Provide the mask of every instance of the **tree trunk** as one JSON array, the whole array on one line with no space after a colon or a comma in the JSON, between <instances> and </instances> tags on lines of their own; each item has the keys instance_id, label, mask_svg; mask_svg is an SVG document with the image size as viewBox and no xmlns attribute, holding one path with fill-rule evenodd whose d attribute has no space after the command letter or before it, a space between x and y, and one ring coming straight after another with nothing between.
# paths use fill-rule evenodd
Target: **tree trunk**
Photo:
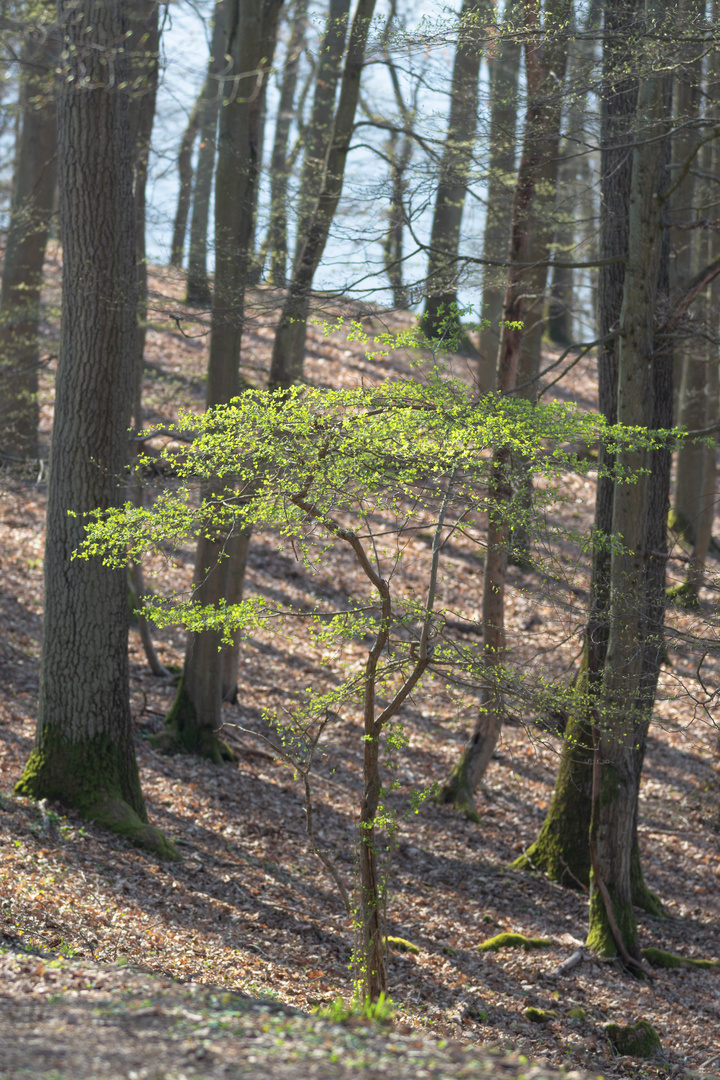
<instances>
[{"instance_id":1,"label":"tree trunk","mask_svg":"<svg viewBox=\"0 0 720 1080\"><path fill-rule=\"evenodd\" d=\"M366 43L371 26L376 0L359 0L351 26L347 53L341 81L339 100L332 127L332 134L324 164L319 192L309 212L306 223L300 220L297 251L293 274L275 335L269 379L269 388L287 388L302 377L310 297L313 279L323 253L342 191L345 167L350 145L359 95Z\"/></svg>"},{"instance_id":2,"label":"tree trunk","mask_svg":"<svg viewBox=\"0 0 720 1080\"><path fill-rule=\"evenodd\" d=\"M266 248L270 255L269 280L276 287L284 288L287 280L288 242L287 229L287 200L290 165L288 153L289 136L294 116L294 106L301 56L304 46L307 24L307 0L295 0L291 36L288 45L278 108L271 162L270 183L270 221L266 243Z\"/></svg>"},{"instance_id":3,"label":"tree trunk","mask_svg":"<svg viewBox=\"0 0 720 1080\"><path fill-rule=\"evenodd\" d=\"M512 225L512 195L515 173L516 133L519 73L521 49L516 37L522 24L522 0L509 0L503 19L503 24L499 40L489 45L488 70L490 89L490 121L487 205L482 253L486 259L503 259L507 253ZM486 265L483 271L478 382L481 394L495 387L498 350L507 273Z\"/></svg>"},{"instance_id":4,"label":"tree trunk","mask_svg":"<svg viewBox=\"0 0 720 1080\"><path fill-rule=\"evenodd\" d=\"M128 620L126 572L105 568L100 561L71 558L83 537L83 513L118 504L122 497L122 474L128 459L127 429L130 419L136 338L136 290L127 53L121 48L127 37L126 6L118 1L61 0L58 6L63 38L63 67L58 106L58 147L64 256L62 324L49 483L45 561L45 598L39 706L35 746L16 790L25 795L57 799L113 830L163 854L177 855L158 830L149 826L135 760L129 698L127 642Z\"/></svg>"},{"instance_id":5,"label":"tree trunk","mask_svg":"<svg viewBox=\"0 0 720 1080\"><path fill-rule=\"evenodd\" d=\"M26 40L22 55L20 100L22 116L17 152L10 220L4 259L0 297L0 459L15 461L38 457L38 381L39 365L38 330L43 267L56 184L56 117L52 72L57 61L58 45L56 37L45 35L42 31Z\"/></svg>"},{"instance_id":6,"label":"tree trunk","mask_svg":"<svg viewBox=\"0 0 720 1080\"><path fill-rule=\"evenodd\" d=\"M453 804L473 820L478 818L474 803L474 793L487 768L502 728L503 716L502 696L497 686L496 675L503 667L505 655L504 597L509 543L508 510L512 495L510 483L510 452L505 445L493 450L491 481L488 494L488 528L482 599L483 655L488 677L475 729L460 759L440 793L439 801ZM503 311L503 320L498 357L498 390L504 394L512 393L517 385L522 339L525 296L524 276L532 240L531 232L536 183L549 137L556 122L557 103L547 88L552 69L549 63L554 50L545 51L541 45L539 7L536 0L526 0L525 15L528 33L525 49L528 93L523 149L518 171L513 206L513 219L509 257L510 267ZM550 15L563 25L561 8Z\"/></svg>"},{"instance_id":7,"label":"tree trunk","mask_svg":"<svg viewBox=\"0 0 720 1080\"><path fill-rule=\"evenodd\" d=\"M594 713L595 760L590 843L593 868L588 945L602 955L622 955L624 960L640 960L631 888L631 861L637 797L637 758L648 720L644 691L645 647L639 647L647 631L645 594L648 560L644 545L645 513L648 504L647 451L641 449L624 447L617 455L616 469L636 477L633 483L616 481L614 488L612 533L622 539L622 549L614 548L610 560L609 634L601 690ZM633 153L628 229L628 250L620 325L618 364L618 423L648 429L653 423L653 388L651 374L654 349L654 320L662 252L663 203L656 195L662 190L665 171L665 138L668 132L667 76L648 74L639 86L637 113L637 141Z\"/></svg>"},{"instance_id":8,"label":"tree trunk","mask_svg":"<svg viewBox=\"0 0 720 1080\"><path fill-rule=\"evenodd\" d=\"M200 126L202 93L194 105L181 141L177 162L180 183L171 246L170 265L178 268L182 266L188 217L191 201L193 176L192 155L195 142Z\"/></svg>"},{"instance_id":9,"label":"tree trunk","mask_svg":"<svg viewBox=\"0 0 720 1080\"><path fill-rule=\"evenodd\" d=\"M632 160L627 150L636 109L637 80L627 74L630 69L628 49L629 30L638 10L629 8L626 0L615 0L604 8L603 94L601 100L601 208L600 257L605 264L599 270L598 335L605 339L618 326L621 314L628 242L628 223ZM583 709L571 715L565 733L559 771L550 808L537 840L527 850L527 863L519 859L516 865L531 865L568 884L565 868L571 877L584 885L589 884L590 857L587 830L592 808L592 724ZM589 613L584 658L576 685L580 691L595 694L601 681L607 647L611 536L614 487L614 461L601 443L599 476L597 482ZM609 424L617 423L617 390L618 338L598 345L598 408ZM576 827L580 820L583 836L581 842Z\"/></svg>"},{"instance_id":10,"label":"tree trunk","mask_svg":"<svg viewBox=\"0 0 720 1080\"><path fill-rule=\"evenodd\" d=\"M186 303L201 307L210 307L211 295L207 266L207 241L211 196L216 156L218 123L222 93L219 76L224 64L225 20L225 0L217 0L214 11L212 36L208 71L200 101L200 140L194 185L186 293Z\"/></svg>"},{"instance_id":11,"label":"tree trunk","mask_svg":"<svg viewBox=\"0 0 720 1080\"><path fill-rule=\"evenodd\" d=\"M226 0L227 51L238 78L226 80L226 100L221 112L215 207L216 269L206 396L207 407L225 404L240 392L239 365L247 276L252 256L252 211L255 204L254 192L259 180L259 129L267 71L271 69L281 0L254 0L250 3ZM155 739L166 750L175 747L206 756L217 762L232 755L227 745L214 734L221 722L223 663L220 637L212 631L188 635L183 677L174 703L168 715L165 729ZM198 541L195 563L194 599L205 607L227 599L229 582L242 583L243 544L236 535L202 535ZM225 483L209 483L203 494L207 498L226 488Z\"/></svg>"},{"instance_id":12,"label":"tree trunk","mask_svg":"<svg viewBox=\"0 0 720 1080\"><path fill-rule=\"evenodd\" d=\"M457 310L458 264L461 225L470 167L473 159L477 121L479 89L479 76L485 26L490 10L487 0L463 0L459 18L458 37L452 76L450 109L446 139L440 168L428 258L427 279L427 293L422 324L423 331L430 339L443 339L472 356L475 352L469 340L463 336L461 318Z\"/></svg>"}]
</instances>

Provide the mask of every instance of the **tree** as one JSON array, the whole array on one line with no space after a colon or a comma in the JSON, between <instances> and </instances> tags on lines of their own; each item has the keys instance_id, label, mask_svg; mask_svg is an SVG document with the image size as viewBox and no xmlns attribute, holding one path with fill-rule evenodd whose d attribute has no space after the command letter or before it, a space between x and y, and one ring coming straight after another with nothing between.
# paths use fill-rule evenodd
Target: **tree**
<instances>
[{"instance_id":1,"label":"tree","mask_svg":"<svg viewBox=\"0 0 720 1080\"><path fill-rule=\"evenodd\" d=\"M206 398L208 408L229 402L240 390L239 360L245 313L245 294L252 257L253 217L256 189L259 182L259 132L267 73L271 67L281 0L253 0L253 4L226 1L227 52L233 67L224 80L216 184L215 217L216 266ZM232 685L223 687L223 668L234 686L237 676L237 645L227 644L234 658L223 663L221 638L212 630L188 635L183 674L164 729L155 738L160 747L199 753L218 762L233 755L225 743L214 734L219 726L223 692L232 696ZM195 584L199 601L205 604L240 600L249 536L242 528L227 534L212 529L198 537L195 560Z\"/></svg>"},{"instance_id":2,"label":"tree","mask_svg":"<svg viewBox=\"0 0 720 1080\"><path fill-rule=\"evenodd\" d=\"M38 379L40 364L38 336L42 274L56 185L56 121L52 72L57 59L58 45L52 24L45 21L27 31L22 51L20 101L21 125L17 148L10 221L4 259L0 297L0 457L14 462L38 456Z\"/></svg>"},{"instance_id":3,"label":"tree","mask_svg":"<svg viewBox=\"0 0 720 1080\"><path fill-rule=\"evenodd\" d=\"M319 177L307 187L311 200L306 216L301 210L298 217L298 241L292 276L274 338L269 380L270 388L287 388L302 376L312 281L325 249L331 225L341 196L345 169L359 96L365 52L376 0L359 0L350 29L337 106L334 111L331 132ZM310 148L306 146L306 161L313 172L320 158L310 158ZM322 132L329 121L327 113L318 117L318 131ZM312 113L320 99L317 91ZM313 133L312 121L308 131L308 140ZM322 68L322 61L318 67L318 85Z\"/></svg>"},{"instance_id":4,"label":"tree","mask_svg":"<svg viewBox=\"0 0 720 1080\"><path fill-rule=\"evenodd\" d=\"M463 338L457 300L458 260L460 232L469 172L474 153L479 94L478 84L485 26L490 10L487 0L463 0L458 27L458 41L453 68L450 107L446 140L441 161L428 257L427 290L422 327L429 338L451 336L474 355L474 348Z\"/></svg>"},{"instance_id":5,"label":"tree","mask_svg":"<svg viewBox=\"0 0 720 1080\"><path fill-rule=\"evenodd\" d=\"M64 254L63 311L49 482L45 560L45 605L36 743L17 788L20 794L58 799L107 827L165 855L177 855L158 829L148 825L132 740L127 655L128 610L126 572L72 559L83 534L83 516L94 507L116 507L122 498L123 471L128 459L128 439L136 345L136 265L130 129L129 58L123 46L128 36L126 5L116 0L60 0L59 9L64 63L58 98L58 148Z\"/></svg>"},{"instance_id":6,"label":"tree","mask_svg":"<svg viewBox=\"0 0 720 1080\"><path fill-rule=\"evenodd\" d=\"M207 266L207 240L211 194L216 158L218 124L222 94L220 78L225 61L224 48L226 38L225 17L225 0L217 0L214 8L208 70L199 101L200 116L199 127L200 142L194 180L186 295L186 303L202 307L210 307L211 295Z\"/></svg>"},{"instance_id":7,"label":"tree","mask_svg":"<svg viewBox=\"0 0 720 1080\"><path fill-rule=\"evenodd\" d=\"M536 186L543 162L547 136L551 138L557 121L558 104L549 86L555 75L550 64L553 51L545 52L539 5L531 0L524 5L527 34L525 52L528 89L523 146L514 193L508 280L505 296L497 366L497 388L504 395L516 391L521 354L526 296L525 277L530 258ZM495 445L489 493L487 548L483 575L482 620L485 659L488 667L502 669L505 662L504 598L510 539L508 505L512 503L511 470L513 457L509 444ZM440 792L440 801L461 808L470 819L478 820L473 796L489 764L502 728L504 705L496 683L487 687L473 732L460 758ZM558 9L546 8L544 29L549 32L551 44L567 25L567 7L561 2ZM527 514L527 507L523 507L520 520ZM518 446L515 457L523 453Z\"/></svg>"}]
</instances>

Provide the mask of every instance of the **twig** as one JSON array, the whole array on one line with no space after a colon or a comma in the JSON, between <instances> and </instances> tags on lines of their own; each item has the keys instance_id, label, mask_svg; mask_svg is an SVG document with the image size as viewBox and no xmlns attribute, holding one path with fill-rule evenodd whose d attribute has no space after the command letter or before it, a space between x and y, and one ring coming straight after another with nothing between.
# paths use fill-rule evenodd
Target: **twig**
<instances>
[{"instance_id":1,"label":"twig","mask_svg":"<svg viewBox=\"0 0 720 1080\"><path fill-rule=\"evenodd\" d=\"M563 976L583 962L585 958L585 953L583 949L578 949L565 961L558 966L555 970L550 973L551 977L558 977Z\"/></svg>"}]
</instances>

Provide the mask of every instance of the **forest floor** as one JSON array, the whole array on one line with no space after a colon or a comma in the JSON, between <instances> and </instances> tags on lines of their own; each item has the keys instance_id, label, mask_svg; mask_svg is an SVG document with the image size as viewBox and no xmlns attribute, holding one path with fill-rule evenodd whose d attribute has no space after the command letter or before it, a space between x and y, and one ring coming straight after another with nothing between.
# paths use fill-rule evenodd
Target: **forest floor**
<instances>
[{"instance_id":1,"label":"forest floor","mask_svg":"<svg viewBox=\"0 0 720 1080\"><path fill-rule=\"evenodd\" d=\"M7 470L0 480L0 895L4 947L0 956L1 1016L21 1035L0 1034L0 1076L218 1077L242 1063L243 1074L343 1076L346 1057L371 1075L375 1029L310 1026L302 1055L283 1002L305 1012L351 995L353 931L337 889L310 850L301 787L262 741L268 712L293 709L308 685L325 686L363 660L363 641L350 642L341 655L328 656L299 632L295 641L258 630L242 646L238 704L223 707L237 761L221 766L155 751L149 742L173 700L174 686L149 674L136 630L130 634L132 707L143 790L151 820L182 848L182 863L163 863L58 807L41 808L11 793L32 745L38 691L44 514L44 468L30 476ZM413 793L446 777L471 730L476 701L472 696L429 682L403 712L407 744L396 752L397 791L391 800L401 815L388 873L387 933L410 941L418 952L391 952L388 982L397 1013L377 1075L476 1075L466 1069L473 1057L491 1046L541 1063L605 1076L720 1075L720 970L659 970L651 983L625 975L614 963L585 960L564 976L554 972L584 942L589 899L583 892L509 865L535 838L549 804L562 740L522 716L506 727L479 799L480 825L427 799L416 814L401 816ZM671 613L667 664L651 733L640 804L640 835L647 882L665 904L665 918L637 912L641 941L683 955L720 960L718 736L709 696L720 680L716 658L699 665L681 631L714 633L715 592L704 589L699 614ZM582 641L589 570L585 558L561 548L548 552L543 575L511 568L507 627L515 661L527 670L570 682ZM179 406L201 408L207 354L207 323L182 309L180 278L158 271L154 278L145 381L147 424L162 426ZM351 715L335 726L312 775L317 838L350 889L355 861L355 819L363 773L361 730ZM247 591L329 607L360 589L352 561L333 551L312 573L279 548L275 536L254 537L248 566ZM312 326L307 367L308 379L335 387L414 371L407 356L368 359L359 344ZM457 540L448 553L442 588L459 636L474 641L480 606L481 566L477 552ZM652 1062L615 1056L603 1024L650 1020L662 1038L663 1058ZM272 337L272 294L258 289L242 369L261 386ZM593 474L567 476L567 498L558 513L581 534L591 527L594 494ZM549 947L533 951L478 952L477 945L503 930L549 939ZM564 399L595 407L592 362L577 364L560 389ZM188 587L193 560L190 550L162 568L152 580L152 589ZM57 254L50 253L45 334L50 355L56 352ZM154 634L165 665L182 663L184 636L173 628ZM409 590L427 565L428 543L420 535L409 548L404 570ZM43 424L47 433L52 414L53 359L46 364L43 387ZM168 1073L147 1047L172 1045L179 1056ZM556 1014L547 1023L532 1023L522 1013L533 1005ZM99 1031L113 1031L107 1069ZM248 1030L271 1033L255 1054ZM392 316L391 329L410 325L410 316ZM376 330L384 320L381 311L364 320ZM470 372L470 361L452 360L461 376ZM274 1059L262 1047L287 1042Z\"/></svg>"}]
</instances>

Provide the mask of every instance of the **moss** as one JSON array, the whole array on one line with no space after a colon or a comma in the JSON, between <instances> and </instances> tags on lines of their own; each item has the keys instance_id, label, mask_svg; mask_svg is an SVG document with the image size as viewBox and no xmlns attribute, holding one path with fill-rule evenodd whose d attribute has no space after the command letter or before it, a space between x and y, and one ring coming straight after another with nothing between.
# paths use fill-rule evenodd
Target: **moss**
<instances>
[{"instance_id":1,"label":"moss","mask_svg":"<svg viewBox=\"0 0 720 1080\"><path fill-rule=\"evenodd\" d=\"M468 769L468 756L466 750L453 769L447 781L440 789L435 799L439 804L452 805L469 820L479 824L481 820L475 804L467 773Z\"/></svg>"},{"instance_id":2,"label":"moss","mask_svg":"<svg viewBox=\"0 0 720 1080\"><path fill-rule=\"evenodd\" d=\"M451 946L445 944L440 946L440 951L445 955L451 957L458 957L458 950L457 950Z\"/></svg>"},{"instance_id":3,"label":"moss","mask_svg":"<svg viewBox=\"0 0 720 1080\"><path fill-rule=\"evenodd\" d=\"M672 508L669 512L667 522L669 530L681 538L683 537L689 528L689 523L684 517Z\"/></svg>"},{"instance_id":4,"label":"moss","mask_svg":"<svg viewBox=\"0 0 720 1080\"><path fill-rule=\"evenodd\" d=\"M661 900L646 884L643 874L639 847L636 835L631 856L631 864L630 868L632 901L634 906L639 908L647 913L657 917L664 917L665 911Z\"/></svg>"},{"instance_id":5,"label":"moss","mask_svg":"<svg viewBox=\"0 0 720 1080\"><path fill-rule=\"evenodd\" d=\"M549 1010L545 1010L535 1007L528 1007L523 1010L523 1016L528 1020L535 1023L546 1023L557 1017L557 1013Z\"/></svg>"},{"instance_id":6,"label":"moss","mask_svg":"<svg viewBox=\"0 0 720 1080\"><path fill-rule=\"evenodd\" d=\"M694 968L707 969L720 967L720 962L711 960L687 958L653 947L649 947L641 950L642 957L655 968L679 968L690 969Z\"/></svg>"},{"instance_id":7,"label":"moss","mask_svg":"<svg viewBox=\"0 0 720 1080\"><path fill-rule=\"evenodd\" d=\"M209 759L218 765L226 761L235 760L236 755L225 741L219 738L211 726L198 724L196 711L193 703L184 686L184 680L182 676L179 681L174 701L167 715L164 728L149 740L157 748L167 753L175 752L192 754Z\"/></svg>"},{"instance_id":8,"label":"moss","mask_svg":"<svg viewBox=\"0 0 720 1080\"><path fill-rule=\"evenodd\" d=\"M400 937L394 936L389 936L384 939L386 945L390 948L396 951L403 952L415 955L419 955L421 951L419 947L413 943Z\"/></svg>"},{"instance_id":9,"label":"moss","mask_svg":"<svg viewBox=\"0 0 720 1080\"><path fill-rule=\"evenodd\" d=\"M180 859L179 853L157 828L149 825L132 746L126 743L114 742L104 735L93 738L72 741L65 738L51 725L43 730L39 743L33 750L15 790L17 794L36 799L49 798L77 809L88 819L165 858Z\"/></svg>"},{"instance_id":10,"label":"moss","mask_svg":"<svg viewBox=\"0 0 720 1080\"><path fill-rule=\"evenodd\" d=\"M658 1034L648 1021L642 1020L633 1025L623 1026L613 1023L606 1024L604 1030L613 1048L618 1054L644 1058L653 1058L662 1053L662 1047Z\"/></svg>"},{"instance_id":11,"label":"moss","mask_svg":"<svg viewBox=\"0 0 720 1080\"><path fill-rule=\"evenodd\" d=\"M614 936L608 920L604 902L598 889L593 888L590 899L589 931L586 942L588 948L599 956L614 957L618 952ZM621 904L613 900L612 888L607 888L613 902L613 911L618 928L628 953L637 959L637 926L631 901Z\"/></svg>"},{"instance_id":12,"label":"moss","mask_svg":"<svg viewBox=\"0 0 720 1080\"><path fill-rule=\"evenodd\" d=\"M580 1007L576 1007L569 1010L568 1014L568 1018L574 1020L582 1021L586 1020L587 1016L585 1009Z\"/></svg>"},{"instance_id":13,"label":"moss","mask_svg":"<svg viewBox=\"0 0 720 1080\"><path fill-rule=\"evenodd\" d=\"M479 951L497 951L504 948L517 948L521 947L528 951L534 949L547 948L552 944L549 939L535 938L529 938L524 935L517 933L509 933L505 932L488 939L477 946Z\"/></svg>"}]
</instances>

